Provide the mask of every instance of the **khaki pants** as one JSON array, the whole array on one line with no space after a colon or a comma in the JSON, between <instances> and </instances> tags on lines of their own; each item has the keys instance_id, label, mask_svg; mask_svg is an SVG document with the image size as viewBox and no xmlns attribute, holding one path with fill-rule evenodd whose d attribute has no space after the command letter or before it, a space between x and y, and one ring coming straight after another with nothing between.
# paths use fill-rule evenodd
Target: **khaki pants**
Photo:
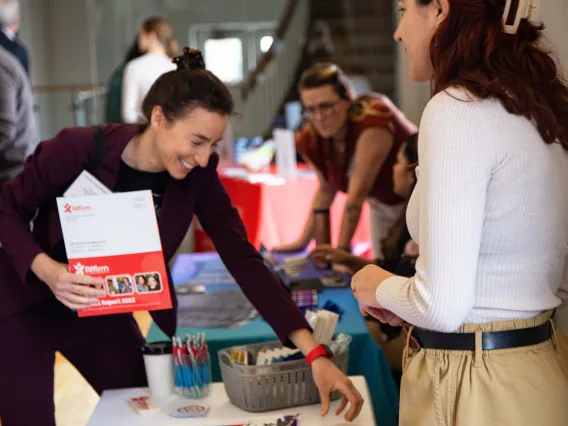
<instances>
[{"instance_id":1,"label":"khaki pants","mask_svg":"<svg viewBox=\"0 0 568 426\"><path fill-rule=\"evenodd\" d=\"M403 357L403 374L401 388L400 426L568 426L568 338L559 328L552 339L537 345L520 348L490 351L452 351L425 349L415 352L406 345ZM467 325L462 326L459 332L478 332L477 342L480 342L481 332L496 331L524 328L540 325L549 320L553 312L549 311L531 319Z\"/></svg>"}]
</instances>

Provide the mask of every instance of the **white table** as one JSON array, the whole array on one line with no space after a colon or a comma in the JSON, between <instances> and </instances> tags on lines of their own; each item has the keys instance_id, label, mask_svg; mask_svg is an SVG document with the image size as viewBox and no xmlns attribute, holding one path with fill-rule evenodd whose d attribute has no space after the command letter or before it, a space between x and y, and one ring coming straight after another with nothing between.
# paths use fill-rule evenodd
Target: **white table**
<instances>
[{"instance_id":1,"label":"white table","mask_svg":"<svg viewBox=\"0 0 568 426\"><path fill-rule=\"evenodd\" d=\"M209 426L230 425L251 422L260 423L275 423L277 418L287 415L300 414L298 421L298 426L334 426L351 425L370 426L375 425L375 419L366 382L363 376L355 376L350 378L365 400L361 414L354 422L348 423L341 417L337 417L334 412L340 401L336 401L331 404L330 413L323 419L320 415L320 404L281 410L268 413L248 413L232 405L229 400L222 383L214 383L209 397L198 402L209 405L209 412L206 418L188 418L180 419L169 417L169 411L154 412L142 415L136 413L127 403L129 398L147 395L147 388L135 388L105 391L102 396L87 426L135 426L190 425ZM157 401L161 408L165 408L176 403L191 402L175 396L163 401Z\"/></svg>"}]
</instances>

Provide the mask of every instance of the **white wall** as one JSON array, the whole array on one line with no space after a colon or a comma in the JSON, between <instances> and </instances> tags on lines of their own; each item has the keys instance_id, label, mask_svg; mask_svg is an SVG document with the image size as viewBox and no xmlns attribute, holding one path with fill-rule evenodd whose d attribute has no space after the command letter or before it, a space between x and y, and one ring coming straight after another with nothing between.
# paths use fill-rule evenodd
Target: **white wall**
<instances>
[{"instance_id":1,"label":"white wall","mask_svg":"<svg viewBox=\"0 0 568 426\"><path fill-rule=\"evenodd\" d=\"M565 23L568 19L568 2L565 0L547 0L542 2L541 18L546 27L545 34L550 44L558 58L567 78L568 76L568 28Z\"/></svg>"},{"instance_id":2,"label":"white wall","mask_svg":"<svg viewBox=\"0 0 568 426\"><path fill-rule=\"evenodd\" d=\"M182 46L188 44L189 26L194 24L252 22L259 21L274 21L278 19L287 0L22 0L22 25L20 37L30 50L31 76L33 85L67 85L104 83L115 68L120 64L142 21L152 15L162 15L171 21L175 37ZM71 108L71 93L65 92L53 94L36 96L36 103L39 107L38 119L42 137L49 137L62 128L73 124L73 114Z\"/></svg>"}]
</instances>

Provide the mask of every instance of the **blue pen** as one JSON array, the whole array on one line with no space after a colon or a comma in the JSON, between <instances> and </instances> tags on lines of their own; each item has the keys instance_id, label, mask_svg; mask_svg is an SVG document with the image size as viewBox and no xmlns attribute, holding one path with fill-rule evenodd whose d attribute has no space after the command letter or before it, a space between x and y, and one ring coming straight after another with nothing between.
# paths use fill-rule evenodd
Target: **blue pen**
<instances>
[{"instance_id":1,"label":"blue pen","mask_svg":"<svg viewBox=\"0 0 568 426\"><path fill-rule=\"evenodd\" d=\"M188 364L188 360L185 347L182 343L180 338L178 338L178 341L182 348L182 363L181 368L185 391L186 392L193 386L193 382L188 370L189 368Z\"/></svg>"},{"instance_id":2,"label":"blue pen","mask_svg":"<svg viewBox=\"0 0 568 426\"><path fill-rule=\"evenodd\" d=\"M189 357L188 355L190 373L193 380L193 392L196 396L199 395L199 389L201 386L200 379L197 370L197 365L195 357L194 349L194 339L188 339L188 349Z\"/></svg>"}]
</instances>

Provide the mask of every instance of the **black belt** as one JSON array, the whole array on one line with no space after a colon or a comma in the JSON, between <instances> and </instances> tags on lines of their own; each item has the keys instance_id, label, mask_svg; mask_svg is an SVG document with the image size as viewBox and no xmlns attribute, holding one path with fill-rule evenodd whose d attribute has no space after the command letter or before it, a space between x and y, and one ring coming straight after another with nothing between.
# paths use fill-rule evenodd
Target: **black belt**
<instances>
[{"instance_id":1,"label":"black belt","mask_svg":"<svg viewBox=\"0 0 568 426\"><path fill-rule=\"evenodd\" d=\"M488 350L507 349L535 345L546 341L552 337L552 330L550 321L539 326L527 328L512 330L482 333L482 350ZM415 350L422 348L431 349L473 351L475 350L475 333L444 333L414 328L410 337L409 342L410 347ZM405 325L403 331L405 339L409 330L409 326Z\"/></svg>"}]
</instances>

